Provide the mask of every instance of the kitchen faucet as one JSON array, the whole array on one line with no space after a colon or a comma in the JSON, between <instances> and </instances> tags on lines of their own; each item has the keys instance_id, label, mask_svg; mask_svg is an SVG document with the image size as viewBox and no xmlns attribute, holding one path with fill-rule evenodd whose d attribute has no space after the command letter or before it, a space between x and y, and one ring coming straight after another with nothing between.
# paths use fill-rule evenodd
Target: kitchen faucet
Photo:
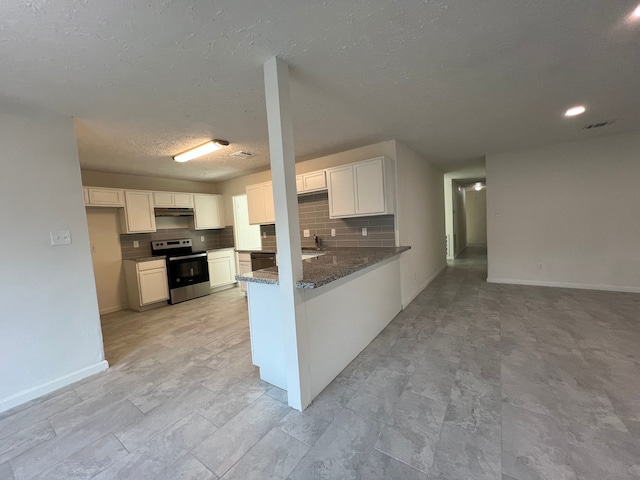
<instances>
[{"instance_id":1,"label":"kitchen faucet","mask_svg":"<svg viewBox=\"0 0 640 480\"><path fill-rule=\"evenodd\" d=\"M320 248L320 241L319 237L315 234L314 235L314 241L316 250L319 250Z\"/></svg>"}]
</instances>

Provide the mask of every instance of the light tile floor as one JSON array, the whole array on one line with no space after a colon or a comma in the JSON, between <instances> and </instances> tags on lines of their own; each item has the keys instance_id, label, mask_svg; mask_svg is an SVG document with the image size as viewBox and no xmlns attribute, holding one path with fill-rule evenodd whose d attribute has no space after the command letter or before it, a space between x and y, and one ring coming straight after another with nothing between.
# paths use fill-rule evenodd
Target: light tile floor
<instances>
[{"instance_id":1,"label":"light tile floor","mask_svg":"<svg viewBox=\"0 0 640 480\"><path fill-rule=\"evenodd\" d=\"M640 479L640 295L632 294L487 284L484 252L472 251L452 264L359 355L303 414L286 406L286 393L261 381L251 363L245 298L236 289L145 313L122 312L103 317L103 329L110 370L0 415L0 480L11 479L156 479L423 479L427 480Z\"/></svg>"}]
</instances>

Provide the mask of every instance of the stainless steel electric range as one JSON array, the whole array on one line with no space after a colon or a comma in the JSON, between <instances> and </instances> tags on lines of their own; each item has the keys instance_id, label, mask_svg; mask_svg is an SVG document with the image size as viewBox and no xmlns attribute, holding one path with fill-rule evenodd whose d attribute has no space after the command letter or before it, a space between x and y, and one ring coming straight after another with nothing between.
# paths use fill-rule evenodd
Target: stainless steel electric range
<instances>
[{"instance_id":1,"label":"stainless steel electric range","mask_svg":"<svg viewBox=\"0 0 640 480\"><path fill-rule=\"evenodd\" d=\"M210 294L210 283L207 258L207 252L193 252L192 239L177 239L173 240L151 241L152 256L166 256L167 272L170 296L169 303L173 304Z\"/></svg>"}]
</instances>

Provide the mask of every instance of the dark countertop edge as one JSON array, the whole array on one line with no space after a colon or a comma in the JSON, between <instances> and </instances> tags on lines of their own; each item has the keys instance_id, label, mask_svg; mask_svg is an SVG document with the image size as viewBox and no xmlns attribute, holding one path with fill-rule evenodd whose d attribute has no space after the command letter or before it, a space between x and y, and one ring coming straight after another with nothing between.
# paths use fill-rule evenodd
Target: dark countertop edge
<instances>
[{"instance_id":1,"label":"dark countertop edge","mask_svg":"<svg viewBox=\"0 0 640 480\"><path fill-rule=\"evenodd\" d=\"M310 288L308 289L318 288L357 272L380 263L390 258L397 256L412 248L409 246L400 246L396 247L360 247L364 249L369 248L386 248L395 249L395 251L390 253L374 262L367 264L345 266L343 271L327 276L327 278L315 281L311 281L303 279L297 282L297 288ZM264 274L274 275L272 278L262 278L253 276L253 272L249 272L250 276L238 275L235 277L237 281L245 281L255 283L271 284L275 285L279 284L277 273L267 272L261 273ZM344 255L349 255L345 251Z\"/></svg>"},{"instance_id":2,"label":"dark countertop edge","mask_svg":"<svg viewBox=\"0 0 640 480\"><path fill-rule=\"evenodd\" d=\"M234 250L238 253L260 253L275 254L277 250L273 249L236 249Z\"/></svg>"},{"instance_id":3,"label":"dark countertop edge","mask_svg":"<svg viewBox=\"0 0 640 480\"><path fill-rule=\"evenodd\" d=\"M157 260L164 260L166 259L166 255L160 255L158 256L148 256L131 259L123 259L123 261L133 261L138 263Z\"/></svg>"}]
</instances>

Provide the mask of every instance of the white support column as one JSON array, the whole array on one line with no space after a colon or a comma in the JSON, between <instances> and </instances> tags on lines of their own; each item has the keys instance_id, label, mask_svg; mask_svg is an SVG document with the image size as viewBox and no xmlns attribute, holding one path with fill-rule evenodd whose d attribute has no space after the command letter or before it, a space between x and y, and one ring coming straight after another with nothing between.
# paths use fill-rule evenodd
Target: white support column
<instances>
[{"instance_id":1,"label":"white support column","mask_svg":"<svg viewBox=\"0 0 640 480\"><path fill-rule=\"evenodd\" d=\"M301 246L296 182L293 125L289 86L289 72L287 63L276 56L264 63L264 76L270 151L270 158L273 186L278 256L279 289L282 306L287 367L287 382L288 402L290 406L302 411L311 402L306 324L301 297L296 286L297 281L302 278Z\"/></svg>"}]
</instances>

